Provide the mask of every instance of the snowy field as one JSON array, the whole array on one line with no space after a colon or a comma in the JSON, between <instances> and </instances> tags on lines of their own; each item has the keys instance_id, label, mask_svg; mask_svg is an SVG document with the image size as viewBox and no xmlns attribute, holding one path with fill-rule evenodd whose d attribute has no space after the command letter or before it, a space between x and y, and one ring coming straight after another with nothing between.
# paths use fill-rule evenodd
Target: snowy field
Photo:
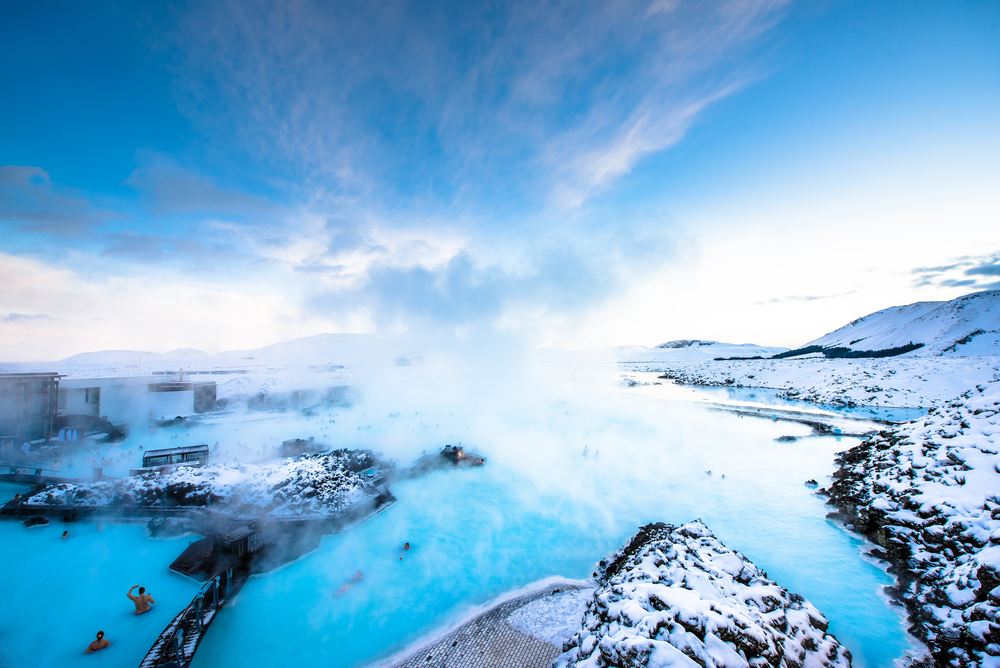
<instances>
[{"instance_id":1,"label":"snowy field","mask_svg":"<svg viewBox=\"0 0 1000 668\"><path fill-rule=\"evenodd\" d=\"M828 405L920 407L928 408L942 405L975 385L1000 379L1000 356L962 357L917 357L906 355L897 357L877 359L852 359L796 358L776 360L702 361L676 361L667 363L621 362L622 370L634 372L655 372L685 384L731 387L759 387L779 390L784 397Z\"/></svg>"}]
</instances>

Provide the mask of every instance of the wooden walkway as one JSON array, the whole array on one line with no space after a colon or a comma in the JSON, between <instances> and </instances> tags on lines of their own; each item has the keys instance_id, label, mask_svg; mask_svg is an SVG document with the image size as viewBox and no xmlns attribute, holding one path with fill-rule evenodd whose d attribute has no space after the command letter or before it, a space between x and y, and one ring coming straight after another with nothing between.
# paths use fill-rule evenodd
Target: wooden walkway
<instances>
[{"instance_id":1,"label":"wooden walkway","mask_svg":"<svg viewBox=\"0 0 1000 668\"><path fill-rule=\"evenodd\" d=\"M249 577L249 572L229 570L209 580L189 605L176 616L155 641L146 656L140 664L140 668L187 668L193 659L196 651L209 627L221 609L238 593Z\"/></svg>"}]
</instances>

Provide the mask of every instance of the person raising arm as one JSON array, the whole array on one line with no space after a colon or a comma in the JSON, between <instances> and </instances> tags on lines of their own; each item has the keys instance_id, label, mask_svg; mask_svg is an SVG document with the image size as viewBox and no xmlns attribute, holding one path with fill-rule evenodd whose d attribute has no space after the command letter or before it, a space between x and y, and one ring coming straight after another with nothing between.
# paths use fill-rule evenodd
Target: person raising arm
<instances>
[{"instance_id":1,"label":"person raising arm","mask_svg":"<svg viewBox=\"0 0 1000 668\"><path fill-rule=\"evenodd\" d=\"M141 614L150 610L152 605L155 601L150 594L145 594L145 588L137 585L135 585L128 591L127 596L135 605L135 614ZM139 596L134 596L132 592L137 586L139 589Z\"/></svg>"}]
</instances>

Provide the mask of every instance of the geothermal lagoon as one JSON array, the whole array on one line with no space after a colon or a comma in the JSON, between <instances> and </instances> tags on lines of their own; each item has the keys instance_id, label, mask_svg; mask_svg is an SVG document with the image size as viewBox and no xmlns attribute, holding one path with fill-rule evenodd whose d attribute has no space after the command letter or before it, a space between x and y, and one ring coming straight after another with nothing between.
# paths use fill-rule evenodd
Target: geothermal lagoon
<instances>
[{"instance_id":1,"label":"geothermal lagoon","mask_svg":"<svg viewBox=\"0 0 1000 668\"><path fill-rule=\"evenodd\" d=\"M371 448L404 465L451 442L486 456L486 467L437 473L391 485L398 503L351 532L323 537L319 549L275 571L252 577L232 604L223 609L196 653L192 666L297 665L359 666L382 662L424 638L454 624L497 597L552 576L583 580L644 523L661 521L678 524L700 517L728 547L738 550L788 590L805 596L830 619L830 631L853 653L855 666L888 667L912 648L900 613L879 590L893 579L864 554L866 543L825 518L831 508L803 482L810 478L827 487L837 453L859 443L852 437L814 436L806 425L740 416L707 408L677 395L690 389L651 385L633 388L605 385L567 393L539 390L515 397L478 387L481 402L387 390L352 407L322 408L311 415L254 413L212 417L196 427L133 431L128 441L101 448L108 475L125 475L143 449L190 443L218 443L217 460L259 461L283 438L314 436L332 447ZM7 630L0 655L3 665L137 665L165 624L194 596L200 584L167 570L170 563L196 536L151 540L142 523L53 524L29 529L9 520L1 523L4 570L24 574L6 582L1 626ZM157 598L153 614L135 617L124 591L140 582ZM84 657L83 650L99 628L106 632L114 650ZM359 568L365 578L339 598L333 597ZM723 404L732 398L694 392L697 399ZM23 488L4 484L4 501ZM738 396L734 402L752 407L755 397ZM75 535L64 541L59 537L65 528ZM647 382L655 376L633 374Z\"/></svg>"}]
</instances>

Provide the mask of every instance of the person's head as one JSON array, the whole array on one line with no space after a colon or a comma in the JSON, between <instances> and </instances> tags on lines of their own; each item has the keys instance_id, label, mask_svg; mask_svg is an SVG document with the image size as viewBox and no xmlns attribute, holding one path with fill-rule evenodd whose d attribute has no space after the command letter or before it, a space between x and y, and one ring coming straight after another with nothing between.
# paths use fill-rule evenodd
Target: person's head
<instances>
[{"instance_id":1,"label":"person's head","mask_svg":"<svg viewBox=\"0 0 1000 668\"><path fill-rule=\"evenodd\" d=\"M103 639L104 635L105 635L103 631L103 630L99 631L98 630L96 637L98 641Z\"/></svg>"},{"instance_id":2,"label":"person's head","mask_svg":"<svg viewBox=\"0 0 1000 668\"><path fill-rule=\"evenodd\" d=\"M63 534L62 532L62 537L65 538L66 538L70 535L69 534L68 530L64 530Z\"/></svg>"},{"instance_id":3,"label":"person's head","mask_svg":"<svg viewBox=\"0 0 1000 668\"><path fill-rule=\"evenodd\" d=\"M139 587L139 594L141 595L145 593L145 588L143 587Z\"/></svg>"},{"instance_id":4,"label":"person's head","mask_svg":"<svg viewBox=\"0 0 1000 668\"><path fill-rule=\"evenodd\" d=\"M404 545L405 550L410 548L410 545L407 541Z\"/></svg>"}]
</instances>

